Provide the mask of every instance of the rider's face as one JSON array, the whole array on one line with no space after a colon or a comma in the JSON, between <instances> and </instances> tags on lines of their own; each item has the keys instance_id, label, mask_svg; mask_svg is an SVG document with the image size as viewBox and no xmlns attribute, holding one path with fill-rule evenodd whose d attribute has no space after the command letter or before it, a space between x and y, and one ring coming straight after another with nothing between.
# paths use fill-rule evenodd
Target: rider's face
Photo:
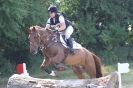
<instances>
[{"instance_id":1,"label":"rider's face","mask_svg":"<svg viewBox=\"0 0 133 88\"><path fill-rule=\"evenodd\" d=\"M55 12L49 12L51 18L54 18L56 14Z\"/></svg>"}]
</instances>

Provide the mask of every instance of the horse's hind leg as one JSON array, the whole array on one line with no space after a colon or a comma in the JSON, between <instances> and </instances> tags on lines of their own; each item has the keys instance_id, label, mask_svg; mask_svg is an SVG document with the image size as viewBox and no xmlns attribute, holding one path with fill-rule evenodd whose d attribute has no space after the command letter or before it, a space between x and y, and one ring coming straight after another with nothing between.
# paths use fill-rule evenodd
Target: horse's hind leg
<instances>
[{"instance_id":1,"label":"horse's hind leg","mask_svg":"<svg viewBox=\"0 0 133 88\"><path fill-rule=\"evenodd\" d=\"M86 77L84 77L82 69L81 70L80 66L72 66L73 71L77 76L79 79L84 79Z\"/></svg>"},{"instance_id":2,"label":"horse's hind leg","mask_svg":"<svg viewBox=\"0 0 133 88\"><path fill-rule=\"evenodd\" d=\"M96 78L96 72L95 68L92 68L91 66L91 68L87 66L85 66L84 69L86 73L91 77L89 78Z\"/></svg>"},{"instance_id":3,"label":"horse's hind leg","mask_svg":"<svg viewBox=\"0 0 133 88\"><path fill-rule=\"evenodd\" d=\"M93 59L93 57L91 60L91 57L89 61L87 58L86 63L83 67L83 68L85 71L90 77L91 78L96 78L96 70L95 63Z\"/></svg>"}]
</instances>

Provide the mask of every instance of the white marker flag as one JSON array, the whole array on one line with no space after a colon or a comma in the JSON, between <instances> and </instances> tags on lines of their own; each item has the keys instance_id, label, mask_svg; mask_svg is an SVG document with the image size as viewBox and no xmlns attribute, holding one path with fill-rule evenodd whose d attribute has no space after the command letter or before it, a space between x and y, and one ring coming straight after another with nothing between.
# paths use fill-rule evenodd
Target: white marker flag
<instances>
[{"instance_id":1,"label":"white marker flag","mask_svg":"<svg viewBox=\"0 0 133 88\"><path fill-rule=\"evenodd\" d=\"M118 63L118 72L121 73L128 73L129 71L129 64L127 63Z\"/></svg>"},{"instance_id":2,"label":"white marker flag","mask_svg":"<svg viewBox=\"0 0 133 88\"><path fill-rule=\"evenodd\" d=\"M119 88L123 88L122 87L121 74L122 73L128 73L129 71L129 64L127 63L118 63L118 69L119 81Z\"/></svg>"}]
</instances>

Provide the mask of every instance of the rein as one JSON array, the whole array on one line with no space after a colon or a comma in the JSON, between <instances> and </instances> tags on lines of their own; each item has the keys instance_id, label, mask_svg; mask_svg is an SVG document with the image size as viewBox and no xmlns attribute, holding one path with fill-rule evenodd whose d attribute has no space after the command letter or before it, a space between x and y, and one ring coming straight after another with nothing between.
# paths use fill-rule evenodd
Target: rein
<instances>
[{"instance_id":1,"label":"rein","mask_svg":"<svg viewBox=\"0 0 133 88\"><path fill-rule=\"evenodd\" d=\"M43 40L40 36L40 40L41 40L39 45L41 50L43 50L45 48L46 50L47 47L51 47L52 44L58 42L58 40L53 32L52 34L49 34L51 35L47 38L47 42L45 43L43 43Z\"/></svg>"}]
</instances>

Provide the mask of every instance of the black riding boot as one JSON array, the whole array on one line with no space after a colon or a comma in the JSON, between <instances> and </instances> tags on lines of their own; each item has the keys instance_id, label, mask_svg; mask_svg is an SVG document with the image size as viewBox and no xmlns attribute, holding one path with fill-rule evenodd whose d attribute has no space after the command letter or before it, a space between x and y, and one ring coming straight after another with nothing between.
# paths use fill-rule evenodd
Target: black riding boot
<instances>
[{"instance_id":1,"label":"black riding boot","mask_svg":"<svg viewBox=\"0 0 133 88\"><path fill-rule=\"evenodd\" d=\"M74 54L74 52L72 40L70 37L68 40L67 38L67 45L69 48L71 54Z\"/></svg>"},{"instance_id":2,"label":"black riding boot","mask_svg":"<svg viewBox=\"0 0 133 88\"><path fill-rule=\"evenodd\" d=\"M58 32L56 32L57 36L57 42L60 42L60 33Z\"/></svg>"}]
</instances>

